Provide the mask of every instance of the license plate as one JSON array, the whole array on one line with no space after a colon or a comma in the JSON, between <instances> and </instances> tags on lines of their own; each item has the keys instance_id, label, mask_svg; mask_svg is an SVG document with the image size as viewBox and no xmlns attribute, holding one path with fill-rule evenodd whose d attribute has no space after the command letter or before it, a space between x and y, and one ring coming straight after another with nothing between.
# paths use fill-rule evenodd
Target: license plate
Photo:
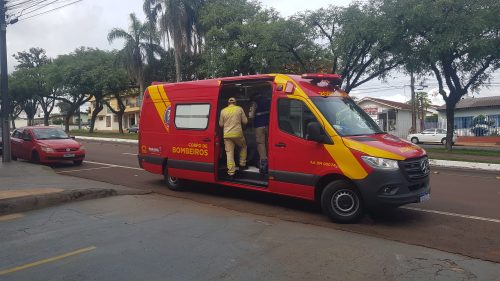
<instances>
[{"instance_id":1,"label":"license plate","mask_svg":"<svg viewBox=\"0 0 500 281\"><path fill-rule=\"evenodd\" d=\"M68 158L75 157L75 154L64 154L63 157Z\"/></svg>"},{"instance_id":2,"label":"license plate","mask_svg":"<svg viewBox=\"0 0 500 281\"><path fill-rule=\"evenodd\" d=\"M428 201L430 198L430 194L424 194L426 195L421 195L419 199L419 203L420 202Z\"/></svg>"}]
</instances>

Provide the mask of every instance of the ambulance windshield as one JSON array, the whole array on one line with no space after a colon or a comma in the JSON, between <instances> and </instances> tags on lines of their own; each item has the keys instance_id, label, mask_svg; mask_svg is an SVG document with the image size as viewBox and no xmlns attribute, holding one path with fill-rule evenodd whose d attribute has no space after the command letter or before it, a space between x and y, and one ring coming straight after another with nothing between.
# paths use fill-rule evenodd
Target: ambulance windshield
<instances>
[{"instance_id":1,"label":"ambulance windshield","mask_svg":"<svg viewBox=\"0 0 500 281\"><path fill-rule=\"evenodd\" d=\"M316 106L338 133L342 136L366 135L373 134L380 134L384 133L368 114L366 113L349 98L345 97L336 97L332 96L330 97L312 97L311 99Z\"/></svg>"}]
</instances>

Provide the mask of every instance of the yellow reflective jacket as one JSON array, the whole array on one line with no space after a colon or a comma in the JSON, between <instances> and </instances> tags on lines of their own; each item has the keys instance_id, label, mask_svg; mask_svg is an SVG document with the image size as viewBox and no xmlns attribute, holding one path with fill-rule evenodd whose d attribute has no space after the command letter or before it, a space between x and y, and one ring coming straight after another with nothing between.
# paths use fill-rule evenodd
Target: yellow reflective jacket
<instances>
[{"instance_id":1,"label":"yellow reflective jacket","mask_svg":"<svg viewBox=\"0 0 500 281\"><path fill-rule=\"evenodd\" d=\"M246 125L248 121L244 111L241 107L236 105L231 104L223 109L220 115L219 126L223 128L224 134L224 138L234 138L243 137L242 124Z\"/></svg>"}]
</instances>

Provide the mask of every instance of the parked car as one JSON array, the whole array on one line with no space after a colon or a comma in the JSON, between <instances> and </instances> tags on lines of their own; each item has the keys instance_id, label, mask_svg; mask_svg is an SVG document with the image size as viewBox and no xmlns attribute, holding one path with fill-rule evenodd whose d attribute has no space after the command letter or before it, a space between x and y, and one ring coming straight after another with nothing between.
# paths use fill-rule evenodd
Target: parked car
<instances>
[{"instance_id":1,"label":"parked car","mask_svg":"<svg viewBox=\"0 0 500 281\"><path fill-rule=\"evenodd\" d=\"M127 129L128 131L128 133L138 133L139 131L139 127L137 125L133 125Z\"/></svg>"},{"instance_id":2,"label":"parked car","mask_svg":"<svg viewBox=\"0 0 500 281\"><path fill-rule=\"evenodd\" d=\"M408 135L407 139L413 143L415 144L422 143L441 143L446 146L446 137L447 131L443 129L426 129L420 133L412 134ZM457 135L455 131L453 134L452 143L453 144L455 143L457 139Z\"/></svg>"},{"instance_id":3,"label":"parked car","mask_svg":"<svg viewBox=\"0 0 500 281\"><path fill-rule=\"evenodd\" d=\"M64 161L71 161L76 165L81 165L85 157L85 148L78 142L65 133L62 129L53 127L37 126L35 127L25 127L17 129L12 133L11 141L12 159L15 160L19 158L31 161L37 163L50 163Z\"/></svg>"}]
</instances>

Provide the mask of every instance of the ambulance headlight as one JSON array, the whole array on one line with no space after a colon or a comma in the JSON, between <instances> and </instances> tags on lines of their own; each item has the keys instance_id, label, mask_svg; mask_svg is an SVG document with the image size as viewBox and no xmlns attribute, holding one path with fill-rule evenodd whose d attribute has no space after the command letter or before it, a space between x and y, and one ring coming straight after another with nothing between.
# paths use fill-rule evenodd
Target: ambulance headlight
<instances>
[{"instance_id":1,"label":"ambulance headlight","mask_svg":"<svg viewBox=\"0 0 500 281\"><path fill-rule=\"evenodd\" d=\"M374 168L382 169L393 170L399 169L398 162L398 161L390 159L374 157L370 156L361 156L361 157L365 163Z\"/></svg>"}]
</instances>

